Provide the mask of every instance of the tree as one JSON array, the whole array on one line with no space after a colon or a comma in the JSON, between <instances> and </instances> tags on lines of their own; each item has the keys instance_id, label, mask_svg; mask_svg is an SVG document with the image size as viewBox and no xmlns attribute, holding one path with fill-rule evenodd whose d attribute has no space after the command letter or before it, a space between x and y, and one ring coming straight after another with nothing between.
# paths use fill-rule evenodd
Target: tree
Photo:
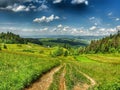
<instances>
[{"instance_id":1,"label":"tree","mask_svg":"<svg viewBox=\"0 0 120 90\"><path fill-rule=\"evenodd\" d=\"M69 54L67 50L64 52L64 56L68 56L68 54Z\"/></svg>"},{"instance_id":2,"label":"tree","mask_svg":"<svg viewBox=\"0 0 120 90\"><path fill-rule=\"evenodd\" d=\"M7 45L4 44L3 47L5 49L7 49Z\"/></svg>"}]
</instances>

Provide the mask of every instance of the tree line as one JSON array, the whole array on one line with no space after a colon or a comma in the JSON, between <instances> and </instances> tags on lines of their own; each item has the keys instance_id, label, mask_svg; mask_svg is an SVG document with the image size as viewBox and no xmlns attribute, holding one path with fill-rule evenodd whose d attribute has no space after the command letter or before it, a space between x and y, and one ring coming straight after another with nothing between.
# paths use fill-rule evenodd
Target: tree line
<instances>
[{"instance_id":1,"label":"tree line","mask_svg":"<svg viewBox=\"0 0 120 90\"><path fill-rule=\"evenodd\" d=\"M86 47L81 48L79 49L79 53L120 53L120 32L119 30L116 34L112 35L112 34L109 36L103 38L99 40L92 40L90 44L91 45L89 45Z\"/></svg>"}]
</instances>

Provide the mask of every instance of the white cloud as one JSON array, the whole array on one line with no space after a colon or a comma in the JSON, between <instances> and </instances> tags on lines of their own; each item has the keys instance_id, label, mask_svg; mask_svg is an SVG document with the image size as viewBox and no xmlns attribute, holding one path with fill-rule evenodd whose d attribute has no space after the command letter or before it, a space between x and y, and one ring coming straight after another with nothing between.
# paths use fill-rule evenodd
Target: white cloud
<instances>
[{"instance_id":1,"label":"white cloud","mask_svg":"<svg viewBox=\"0 0 120 90\"><path fill-rule=\"evenodd\" d=\"M12 6L10 5L5 8L5 9L14 11L15 12L28 11L30 10L30 8L25 6L26 5L19 5L15 4Z\"/></svg>"},{"instance_id":2,"label":"white cloud","mask_svg":"<svg viewBox=\"0 0 120 90\"><path fill-rule=\"evenodd\" d=\"M59 16L55 16L54 19L60 19L60 17Z\"/></svg>"},{"instance_id":3,"label":"white cloud","mask_svg":"<svg viewBox=\"0 0 120 90\"><path fill-rule=\"evenodd\" d=\"M111 12L107 14L109 15L107 16L110 16L114 13Z\"/></svg>"},{"instance_id":4,"label":"white cloud","mask_svg":"<svg viewBox=\"0 0 120 90\"><path fill-rule=\"evenodd\" d=\"M105 30L105 28L101 28L98 30L104 32Z\"/></svg>"},{"instance_id":5,"label":"white cloud","mask_svg":"<svg viewBox=\"0 0 120 90\"><path fill-rule=\"evenodd\" d=\"M48 27L46 27L40 30L40 31L44 32L48 32L49 28L48 30Z\"/></svg>"},{"instance_id":6,"label":"white cloud","mask_svg":"<svg viewBox=\"0 0 120 90\"><path fill-rule=\"evenodd\" d=\"M63 31L68 31L70 27L69 26L65 26L63 29Z\"/></svg>"},{"instance_id":7,"label":"white cloud","mask_svg":"<svg viewBox=\"0 0 120 90\"><path fill-rule=\"evenodd\" d=\"M61 3L63 1L61 0L54 0L53 3L54 4Z\"/></svg>"},{"instance_id":8,"label":"white cloud","mask_svg":"<svg viewBox=\"0 0 120 90\"><path fill-rule=\"evenodd\" d=\"M97 26L99 24L95 23L93 24Z\"/></svg>"},{"instance_id":9,"label":"white cloud","mask_svg":"<svg viewBox=\"0 0 120 90\"><path fill-rule=\"evenodd\" d=\"M91 17L89 19L91 23L93 23L96 27L98 25L102 25L102 19L101 18Z\"/></svg>"},{"instance_id":10,"label":"white cloud","mask_svg":"<svg viewBox=\"0 0 120 90\"><path fill-rule=\"evenodd\" d=\"M28 11L32 10L33 11L41 11L49 9L48 8L48 6L44 3L48 2L45 0L41 1L43 0L0 0L0 10L9 10L15 12ZM33 5L33 3L31 2L38 3L38 5ZM27 2L29 3L25 5L24 3Z\"/></svg>"},{"instance_id":11,"label":"white cloud","mask_svg":"<svg viewBox=\"0 0 120 90\"><path fill-rule=\"evenodd\" d=\"M95 26L93 26L88 29L90 30L93 31L91 30L96 30L98 28Z\"/></svg>"},{"instance_id":12,"label":"white cloud","mask_svg":"<svg viewBox=\"0 0 120 90\"><path fill-rule=\"evenodd\" d=\"M94 17L90 17L89 20L94 20L96 18Z\"/></svg>"},{"instance_id":13,"label":"white cloud","mask_svg":"<svg viewBox=\"0 0 120 90\"><path fill-rule=\"evenodd\" d=\"M53 13L52 15L48 17L44 16L43 16L40 18L36 18L32 21L35 22L39 23L48 22L46 23L51 22L52 22L52 21L60 19L60 17L59 16L55 16Z\"/></svg>"},{"instance_id":14,"label":"white cloud","mask_svg":"<svg viewBox=\"0 0 120 90\"><path fill-rule=\"evenodd\" d=\"M20 26L20 27L9 26L3 27L5 26L0 26L0 32L5 32L9 31L14 33L19 34L23 36L34 36L32 35L36 36L39 35L37 36L44 35L80 35L78 36L83 35L81 36L86 35L98 36L103 35L108 35L116 33L119 29L120 31L120 26L118 26L114 28L108 28L100 27L93 31L92 31L88 29L83 27L77 28L69 26L64 26L63 24L61 28L57 27L62 25L56 25L58 26L50 27L48 25L48 27L32 28L25 28Z\"/></svg>"},{"instance_id":15,"label":"white cloud","mask_svg":"<svg viewBox=\"0 0 120 90\"><path fill-rule=\"evenodd\" d=\"M46 10L48 9L48 6L44 4L43 4L39 7L38 8L37 10L39 11Z\"/></svg>"},{"instance_id":16,"label":"white cloud","mask_svg":"<svg viewBox=\"0 0 120 90\"><path fill-rule=\"evenodd\" d=\"M18 5L20 6L15 7L14 6L12 10L15 12L25 11L29 11L30 9L27 7L23 5Z\"/></svg>"},{"instance_id":17,"label":"white cloud","mask_svg":"<svg viewBox=\"0 0 120 90\"><path fill-rule=\"evenodd\" d=\"M88 1L86 0L72 0L71 3L73 4L77 4L86 3L84 4L88 5Z\"/></svg>"},{"instance_id":18,"label":"white cloud","mask_svg":"<svg viewBox=\"0 0 120 90\"><path fill-rule=\"evenodd\" d=\"M117 18L114 20L119 21L120 19L120 18Z\"/></svg>"},{"instance_id":19,"label":"white cloud","mask_svg":"<svg viewBox=\"0 0 120 90\"><path fill-rule=\"evenodd\" d=\"M85 1L85 4L88 5L90 3L87 1Z\"/></svg>"},{"instance_id":20,"label":"white cloud","mask_svg":"<svg viewBox=\"0 0 120 90\"><path fill-rule=\"evenodd\" d=\"M120 26L117 26L116 29L118 31L120 31Z\"/></svg>"},{"instance_id":21,"label":"white cloud","mask_svg":"<svg viewBox=\"0 0 120 90\"><path fill-rule=\"evenodd\" d=\"M61 28L63 26L60 24L56 27Z\"/></svg>"}]
</instances>

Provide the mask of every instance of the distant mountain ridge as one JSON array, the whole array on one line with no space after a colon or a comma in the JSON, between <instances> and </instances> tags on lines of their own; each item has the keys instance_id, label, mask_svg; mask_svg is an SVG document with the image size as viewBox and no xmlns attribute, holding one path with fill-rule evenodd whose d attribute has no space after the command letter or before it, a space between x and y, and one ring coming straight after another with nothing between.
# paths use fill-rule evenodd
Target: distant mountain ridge
<instances>
[{"instance_id":1,"label":"distant mountain ridge","mask_svg":"<svg viewBox=\"0 0 120 90\"><path fill-rule=\"evenodd\" d=\"M2 32L1 34L0 32L0 43L9 44L27 44L28 42L41 45L46 46L52 46L50 47L55 46L72 46L76 47L83 46L87 46L88 44L88 42L84 40L83 41L80 37L72 36L63 36L65 35L61 36L59 36L55 35L57 36L52 36L48 38L33 38L29 37L31 38L26 37L28 38L23 37L25 38L18 36L20 35L17 35L11 32L7 32L7 33Z\"/></svg>"}]
</instances>

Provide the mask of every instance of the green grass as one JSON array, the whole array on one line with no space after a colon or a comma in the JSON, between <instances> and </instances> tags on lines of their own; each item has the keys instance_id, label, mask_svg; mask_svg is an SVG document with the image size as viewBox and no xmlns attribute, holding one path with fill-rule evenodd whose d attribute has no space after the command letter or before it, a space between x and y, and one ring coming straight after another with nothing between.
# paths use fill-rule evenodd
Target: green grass
<instances>
[{"instance_id":1,"label":"green grass","mask_svg":"<svg viewBox=\"0 0 120 90\"><path fill-rule=\"evenodd\" d=\"M86 55L86 57L88 57L90 59L100 62L108 63L115 64L120 64L120 54L93 54L89 55Z\"/></svg>"},{"instance_id":2,"label":"green grass","mask_svg":"<svg viewBox=\"0 0 120 90\"><path fill-rule=\"evenodd\" d=\"M38 54L39 55L40 54L46 56L44 55L48 56L49 55L51 50L54 50L54 48L49 48L41 46L36 44L29 43L27 44L6 44L7 48L8 49L4 49L2 44L2 50L5 51L15 52L19 52L24 53L31 54L31 53L35 55Z\"/></svg>"},{"instance_id":3,"label":"green grass","mask_svg":"<svg viewBox=\"0 0 120 90\"><path fill-rule=\"evenodd\" d=\"M96 87L93 88L96 90L120 90L120 65L118 61L118 64L113 64L115 62L116 63L116 61L113 61L113 63L110 63L109 64L109 59L107 64L107 62L104 63L105 62L100 63L102 62L99 62L100 57L99 59L99 55L97 59L95 56L95 61L93 58L89 59L90 61L91 60L91 62L86 62L88 61L88 58L87 58L84 56L86 58L86 59L83 59L87 61L80 61L83 57L83 55L81 58L80 56L76 58L79 60L76 60L80 62L78 62L79 68L78 66L79 70L80 70L85 73L87 74L97 81L97 83ZM105 60L105 58L108 59L109 55L104 55L106 56L102 56ZM111 56L116 58L118 59L120 58L113 55L110 55ZM89 58L94 56L94 55L89 56L85 55L88 57L90 57ZM92 60L93 59L93 62ZM111 62L111 59L110 61Z\"/></svg>"},{"instance_id":4,"label":"green grass","mask_svg":"<svg viewBox=\"0 0 120 90\"><path fill-rule=\"evenodd\" d=\"M59 60L57 59L55 59L47 57L38 58L37 56L21 55L14 53L0 52L0 90L18 90L22 89L26 86L28 85L39 77L39 76L48 71L52 68L58 65L59 65Z\"/></svg>"},{"instance_id":5,"label":"green grass","mask_svg":"<svg viewBox=\"0 0 120 90\"><path fill-rule=\"evenodd\" d=\"M49 90L59 90L60 80L61 73L63 72L64 67L62 67L59 71L54 74L53 77L54 78L52 84L50 85Z\"/></svg>"},{"instance_id":6,"label":"green grass","mask_svg":"<svg viewBox=\"0 0 120 90\"><path fill-rule=\"evenodd\" d=\"M75 63L71 62L67 62L66 67L66 76L65 74L66 82L67 90L73 90L74 86L78 85L76 84L80 84L83 85L85 83L89 84L89 80L79 72L78 65Z\"/></svg>"},{"instance_id":7,"label":"green grass","mask_svg":"<svg viewBox=\"0 0 120 90\"><path fill-rule=\"evenodd\" d=\"M66 84L67 90L71 90L73 89L75 85L80 84L86 84L84 83L90 84L90 81L80 73L81 70L84 74L85 73L94 79L97 83L97 85L91 89L94 90L120 90L120 54L88 54L77 56L73 58L73 56L69 56L65 57L64 56L54 57L54 58L49 55L51 51L53 51L58 47L47 48L49 47L44 47L34 44L28 43L30 44L6 44L7 48L8 49L3 49L3 47L1 52L0 50L0 90L19 90L24 88L24 87L29 85L35 80L43 74L48 71L54 67L64 63L66 64L65 71L66 69L66 76L65 74ZM53 82L50 87L50 90L58 90L59 86L59 84L60 76L63 70L63 67L61 70L54 75L54 79Z\"/></svg>"}]
</instances>

